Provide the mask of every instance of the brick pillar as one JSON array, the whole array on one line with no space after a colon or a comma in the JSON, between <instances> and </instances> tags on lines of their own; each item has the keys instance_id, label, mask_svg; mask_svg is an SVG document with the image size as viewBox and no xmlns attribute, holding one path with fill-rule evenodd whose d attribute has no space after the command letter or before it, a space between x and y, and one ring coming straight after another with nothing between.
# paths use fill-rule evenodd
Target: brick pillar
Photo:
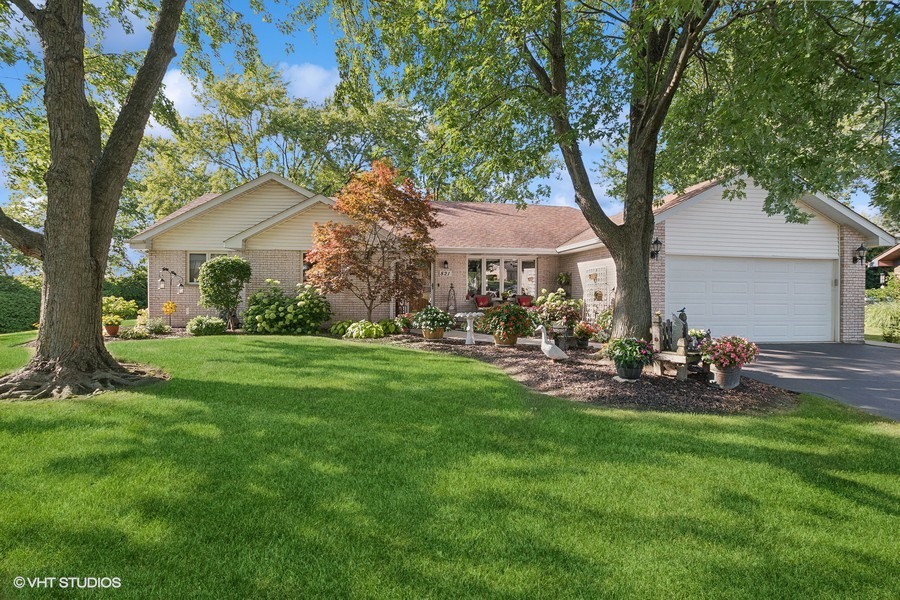
<instances>
[{"instance_id":1,"label":"brick pillar","mask_svg":"<svg viewBox=\"0 0 900 600\"><path fill-rule=\"evenodd\" d=\"M844 343L864 343L865 277L865 265L853 261L857 249L863 242L863 237L858 231L847 226L840 226L840 292L839 296L840 310L840 341Z\"/></svg>"},{"instance_id":2,"label":"brick pillar","mask_svg":"<svg viewBox=\"0 0 900 600\"><path fill-rule=\"evenodd\" d=\"M662 247L660 253L656 259L651 258L649 268L649 280L651 296L651 305L653 313L661 311L665 320L665 305L666 273L665 265L666 253L665 223L662 222L655 225L652 241L658 238L662 243Z\"/></svg>"}]
</instances>

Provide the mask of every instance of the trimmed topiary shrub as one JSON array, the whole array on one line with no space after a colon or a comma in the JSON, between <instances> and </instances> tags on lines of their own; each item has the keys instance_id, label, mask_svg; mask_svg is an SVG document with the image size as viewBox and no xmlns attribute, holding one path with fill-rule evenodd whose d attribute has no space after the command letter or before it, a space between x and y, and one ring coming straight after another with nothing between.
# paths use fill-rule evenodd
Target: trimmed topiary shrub
<instances>
[{"instance_id":1,"label":"trimmed topiary shrub","mask_svg":"<svg viewBox=\"0 0 900 600\"><path fill-rule=\"evenodd\" d=\"M250 263L241 257L233 256L220 256L207 261L201 266L198 281L200 293L200 306L217 309L226 316L228 327L234 328L237 320L236 312L241 300L241 293L251 277L251 268Z\"/></svg>"},{"instance_id":2,"label":"trimmed topiary shrub","mask_svg":"<svg viewBox=\"0 0 900 600\"><path fill-rule=\"evenodd\" d=\"M244 327L248 332L270 334L314 334L320 331L323 323L331 317L331 306L325 297L313 286L299 285L297 296L292 298L281 289L277 280L266 280L267 286L250 297L247 309L244 314Z\"/></svg>"},{"instance_id":3,"label":"trimmed topiary shrub","mask_svg":"<svg viewBox=\"0 0 900 600\"><path fill-rule=\"evenodd\" d=\"M385 336L385 330L378 324L365 320L361 320L350 325L344 335L345 338L360 339L380 338Z\"/></svg>"},{"instance_id":4,"label":"trimmed topiary shrub","mask_svg":"<svg viewBox=\"0 0 900 600\"><path fill-rule=\"evenodd\" d=\"M187 325L186 329L189 334L196 336L219 335L224 334L226 330L226 325L225 321L217 317L197 316L190 320Z\"/></svg>"}]
</instances>

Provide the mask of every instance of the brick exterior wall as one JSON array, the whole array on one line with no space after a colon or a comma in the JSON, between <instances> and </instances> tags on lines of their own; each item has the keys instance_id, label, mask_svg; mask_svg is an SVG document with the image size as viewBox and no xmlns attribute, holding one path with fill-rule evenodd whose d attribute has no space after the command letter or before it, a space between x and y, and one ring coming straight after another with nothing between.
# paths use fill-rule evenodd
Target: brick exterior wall
<instances>
[{"instance_id":1,"label":"brick exterior wall","mask_svg":"<svg viewBox=\"0 0 900 600\"><path fill-rule=\"evenodd\" d=\"M655 260L651 258L649 265L649 281L651 296L651 309L654 314L659 310L664 316L666 313L665 307L666 275L666 249L665 222L655 224L653 240L659 239L662 245L659 255Z\"/></svg>"},{"instance_id":2,"label":"brick exterior wall","mask_svg":"<svg viewBox=\"0 0 900 600\"><path fill-rule=\"evenodd\" d=\"M576 253L561 255L558 258L558 272L567 272L571 274L571 283L568 290L570 298L583 298L585 285L579 265L583 263L610 258L610 254L605 247L601 247ZM554 274L552 286L547 289L555 289L559 287L556 283Z\"/></svg>"},{"instance_id":3,"label":"brick exterior wall","mask_svg":"<svg viewBox=\"0 0 900 600\"><path fill-rule=\"evenodd\" d=\"M245 293L245 298L265 285L266 278L280 281L284 290L289 293L293 291L301 276L301 251L275 250L251 250L233 255L242 255L250 262L252 271L251 280ZM170 299L168 281L166 289L158 289L159 271L164 266L186 277L188 270L188 251L151 250L148 254L148 307L150 316L164 318L161 305ZM178 295L176 289L171 290L171 299L178 305L178 309L170 321L174 327L184 327L190 319L198 315L216 316L217 311L199 307L200 294L198 285L185 283L184 294ZM366 310L359 300L347 292L327 296L334 314L333 320L352 319L356 320L366 318ZM375 309L372 318L377 320L391 317L391 305L385 304Z\"/></svg>"},{"instance_id":4,"label":"brick exterior wall","mask_svg":"<svg viewBox=\"0 0 900 600\"><path fill-rule=\"evenodd\" d=\"M864 343L865 278L865 267L858 262L853 262L856 250L863 242L863 237L858 231L846 226L840 226L840 256L839 260L840 276L840 341L846 343Z\"/></svg>"}]
</instances>

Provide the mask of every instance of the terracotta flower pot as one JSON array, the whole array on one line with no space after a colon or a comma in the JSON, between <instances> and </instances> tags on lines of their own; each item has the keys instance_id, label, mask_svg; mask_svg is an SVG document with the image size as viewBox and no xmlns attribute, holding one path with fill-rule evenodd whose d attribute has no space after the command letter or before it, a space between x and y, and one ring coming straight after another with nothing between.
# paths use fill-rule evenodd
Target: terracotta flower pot
<instances>
[{"instance_id":1,"label":"terracotta flower pot","mask_svg":"<svg viewBox=\"0 0 900 600\"><path fill-rule=\"evenodd\" d=\"M740 385L742 366L737 366L724 369L719 369L716 365L711 365L710 370L713 375L713 380L718 387L725 390L734 389Z\"/></svg>"},{"instance_id":2,"label":"terracotta flower pot","mask_svg":"<svg viewBox=\"0 0 900 600\"><path fill-rule=\"evenodd\" d=\"M105 325L104 328L108 336L113 337L117 336L120 329L120 325Z\"/></svg>"},{"instance_id":3,"label":"terracotta flower pot","mask_svg":"<svg viewBox=\"0 0 900 600\"><path fill-rule=\"evenodd\" d=\"M643 365L624 365L616 364L616 371L618 376L623 379L634 380L640 378L643 369Z\"/></svg>"},{"instance_id":4,"label":"terracotta flower pot","mask_svg":"<svg viewBox=\"0 0 900 600\"><path fill-rule=\"evenodd\" d=\"M439 340L443 338L444 332L444 328L439 328L432 330L423 328L422 330L423 338L427 340Z\"/></svg>"},{"instance_id":5,"label":"terracotta flower pot","mask_svg":"<svg viewBox=\"0 0 900 600\"><path fill-rule=\"evenodd\" d=\"M517 341L517 336L508 334L498 333L494 333L493 336L496 346L506 346L511 347L516 345Z\"/></svg>"}]
</instances>

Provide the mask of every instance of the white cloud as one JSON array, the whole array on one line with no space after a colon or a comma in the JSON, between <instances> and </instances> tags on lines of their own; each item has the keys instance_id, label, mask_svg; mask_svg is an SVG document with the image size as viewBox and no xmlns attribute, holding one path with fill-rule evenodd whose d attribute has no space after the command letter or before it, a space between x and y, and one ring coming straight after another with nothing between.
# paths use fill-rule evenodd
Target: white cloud
<instances>
[{"instance_id":1,"label":"white cloud","mask_svg":"<svg viewBox=\"0 0 900 600\"><path fill-rule=\"evenodd\" d=\"M194 117L199 115L202 111L200 105L195 96L195 91L191 80L179 69L172 69L167 72L163 79L164 91L165 95L172 101L179 114L183 117Z\"/></svg>"},{"instance_id":2,"label":"white cloud","mask_svg":"<svg viewBox=\"0 0 900 600\"><path fill-rule=\"evenodd\" d=\"M179 115L183 117L196 117L202 113L202 109L195 96L194 86L189 78L179 69L171 69L165 75L163 81L163 93L173 104ZM145 130L145 134L168 138L172 138L172 132L167 128L151 117Z\"/></svg>"},{"instance_id":3,"label":"white cloud","mask_svg":"<svg viewBox=\"0 0 900 600\"><path fill-rule=\"evenodd\" d=\"M340 80L339 72L336 68L327 69L319 65L309 63L295 64L281 63L279 67L287 83L289 92L295 97L302 97L316 103L320 103L333 94Z\"/></svg>"}]
</instances>

